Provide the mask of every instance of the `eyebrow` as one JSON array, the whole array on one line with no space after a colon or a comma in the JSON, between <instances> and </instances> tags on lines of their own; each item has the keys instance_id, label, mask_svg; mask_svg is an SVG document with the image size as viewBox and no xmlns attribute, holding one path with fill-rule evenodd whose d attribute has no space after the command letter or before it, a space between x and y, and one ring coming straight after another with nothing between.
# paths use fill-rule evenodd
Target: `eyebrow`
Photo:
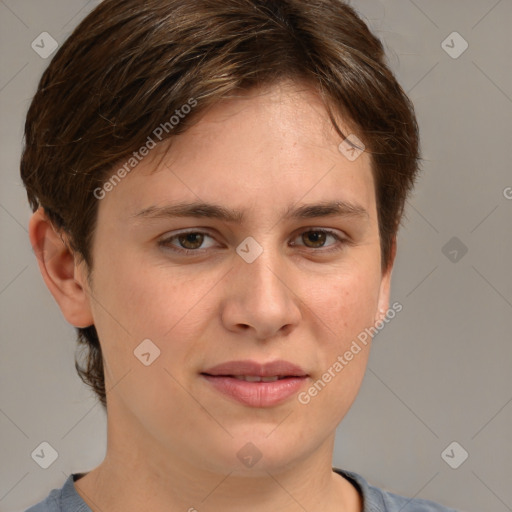
<instances>
[{"instance_id":1,"label":"eyebrow","mask_svg":"<svg viewBox=\"0 0 512 512\"><path fill-rule=\"evenodd\" d=\"M182 217L209 218L221 220L225 222L237 224L243 223L245 216L244 212L239 210L230 209L223 206L210 203L200 202L185 202L160 206L151 206L144 209L133 215L134 218L139 218L152 219ZM291 206L282 213L282 220L299 220L323 217L365 217L369 218L369 214L363 206L345 201L339 200L337 201L329 201L313 204L302 205L297 207Z\"/></svg>"}]
</instances>

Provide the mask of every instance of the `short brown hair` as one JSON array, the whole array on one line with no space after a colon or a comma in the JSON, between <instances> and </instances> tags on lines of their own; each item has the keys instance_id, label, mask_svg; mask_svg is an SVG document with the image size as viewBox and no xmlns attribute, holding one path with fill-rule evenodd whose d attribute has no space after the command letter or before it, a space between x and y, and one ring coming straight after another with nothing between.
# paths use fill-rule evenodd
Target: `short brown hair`
<instances>
[{"instance_id":1,"label":"short brown hair","mask_svg":"<svg viewBox=\"0 0 512 512\"><path fill-rule=\"evenodd\" d=\"M79 25L58 51L43 75L27 114L21 172L32 210L42 206L53 225L66 233L71 247L92 269L91 242L96 223L98 200L93 192L111 176L113 167L143 145L152 132L192 98L198 103L191 113L165 134L166 138L186 131L205 109L233 93L275 83L285 79L308 83L318 92L338 133L345 138L335 121L336 113L355 126L370 155L375 181L383 271L390 265L393 239L398 229L406 198L416 179L419 159L418 128L412 104L386 64L382 45L352 8L341 0L144 0L104 0ZM75 365L82 380L94 390L105 408L106 397L101 349L96 328L77 328L78 340L88 351L86 366Z\"/></svg>"}]
</instances>

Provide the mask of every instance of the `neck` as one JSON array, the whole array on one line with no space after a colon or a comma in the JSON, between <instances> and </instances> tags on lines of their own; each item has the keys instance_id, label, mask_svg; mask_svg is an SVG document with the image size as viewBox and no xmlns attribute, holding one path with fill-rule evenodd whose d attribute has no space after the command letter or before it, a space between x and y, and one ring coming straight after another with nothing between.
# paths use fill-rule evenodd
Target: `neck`
<instances>
[{"instance_id":1,"label":"neck","mask_svg":"<svg viewBox=\"0 0 512 512\"><path fill-rule=\"evenodd\" d=\"M242 475L238 472L212 473L200 468L194 468L166 463L164 470L142 461L137 465L127 464L124 457L107 456L102 464L75 483L75 488L93 512L108 510L112 512L133 512L143 510L158 512L177 510L200 512L204 510L229 512L243 510L249 512L266 512L270 510L279 510L283 512L296 512L300 510L323 510L327 512L362 512L362 501L360 495L350 482L333 472L329 464L319 465L319 461L306 460L290 469L280 472L261 470L251 476Z\"/></svg>"},{"instance_id":2,"label":"neck","mask_svg":"<svg viewBox=\"0 0 512 512\"><path fill-rule=\"evenodd\" d=\"M74 484L77 491L93 512L134 512L147 509L153 512L185 511L194 512L213 511L234 512L242 509L246 512L266 512L271 509L283 512L296 512L302 510L322 510L326 512L362 512L361 497L353 485L341 476L332 471L331 463L334 444L334 433L308 454L291 461L284 468L278 459L263 456L252 468L245 468L241 465L220 464L215 467L206 453L202 459L195 458L175 445L166 449L146 432L142 434L139 428L129 428L130 423L124 423L123 428L114 428L119 422L109 421L107 445L107 453L103 463Z\"/></svg>"}]
</instances>

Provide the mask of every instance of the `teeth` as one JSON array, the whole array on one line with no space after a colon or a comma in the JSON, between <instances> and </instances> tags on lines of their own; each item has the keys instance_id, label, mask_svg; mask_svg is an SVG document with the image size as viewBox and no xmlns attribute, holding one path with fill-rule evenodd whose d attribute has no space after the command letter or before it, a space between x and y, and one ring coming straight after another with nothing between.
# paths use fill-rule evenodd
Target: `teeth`
<instances>
[{"instance_id":1,"label":"teeth","mask_svg":"<svg viewBox=\"0 0 512 512\"><path fill-rule=\"evenodd\" d=\"M235 378L239 380L243 380L249 382L274 382L278 380L280 378L277 376L268 377L250 376L234 376Z\"/></svg>"}]
</instances>

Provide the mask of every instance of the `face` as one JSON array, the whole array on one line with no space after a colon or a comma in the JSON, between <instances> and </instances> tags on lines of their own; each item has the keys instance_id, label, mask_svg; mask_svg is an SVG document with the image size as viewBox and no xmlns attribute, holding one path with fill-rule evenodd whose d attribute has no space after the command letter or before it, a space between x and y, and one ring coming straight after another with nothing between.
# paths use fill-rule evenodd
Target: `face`
<instances>
[{"instance_id":1,"label":"face","mask_svg":"<svg viewBox=\"0 0 512 512\"><path fill-rule=\"evenodd\" d=\"M104 354L109 421L119 436L137 443L139 452L163 464L171 460L188 467L196 466L226 473L234 469L249 471L243 455L261 456L257 469L275 471L308 457L332 443L335 429L355 399L367 362L369 344L352 344L361 332L373 325L388 305L389 273L382 274L374 184L367 152L351 162L338 150L339 139L318 97L304 86L284 84L230 99L209 110L195 126L172 140L172 146L157 147L99 202L98 220L92 251L94 264L89 302ZM180 209L177 216L176 204L215 204L219 209ZM270 377L261 382L242 381L242 376ZM321 204L330 208L306 208Z\"/></svg>"}]
</instances>

